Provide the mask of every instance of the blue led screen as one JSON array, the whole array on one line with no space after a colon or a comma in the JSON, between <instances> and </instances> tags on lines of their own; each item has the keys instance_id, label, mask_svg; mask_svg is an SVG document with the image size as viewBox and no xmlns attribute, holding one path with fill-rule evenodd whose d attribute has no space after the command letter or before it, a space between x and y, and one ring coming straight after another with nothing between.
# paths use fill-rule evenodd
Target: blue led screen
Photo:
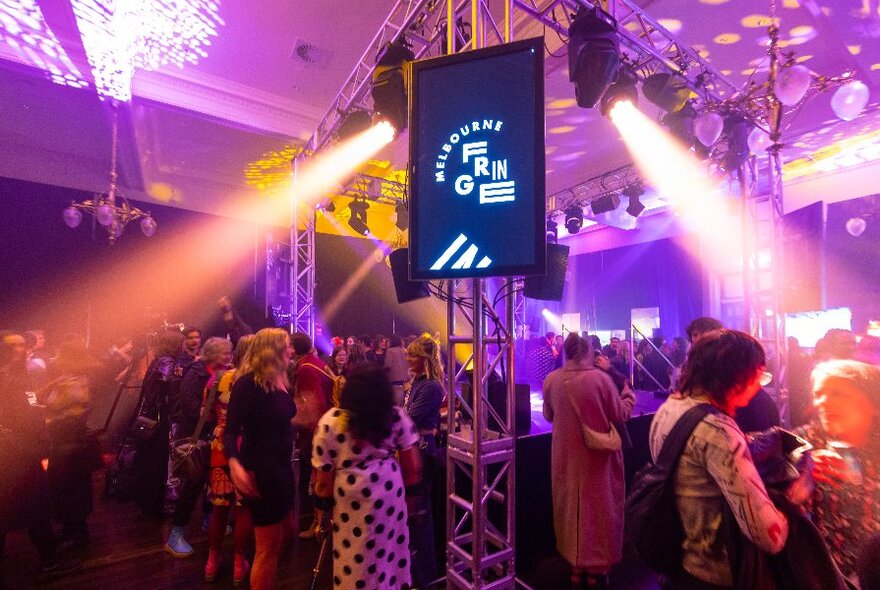
<instances>
[{"instance_id":1,"label":"blue led screen","mask_svg":"<svg viewBox=\"0 0 880 590\"><path fill-rule=\"evenodd\" d=\"M410 278L427 279L544 274L545 266L544 201L543 49L540 38L413 63L410 132Z\"/></svg>"}]
</instances>

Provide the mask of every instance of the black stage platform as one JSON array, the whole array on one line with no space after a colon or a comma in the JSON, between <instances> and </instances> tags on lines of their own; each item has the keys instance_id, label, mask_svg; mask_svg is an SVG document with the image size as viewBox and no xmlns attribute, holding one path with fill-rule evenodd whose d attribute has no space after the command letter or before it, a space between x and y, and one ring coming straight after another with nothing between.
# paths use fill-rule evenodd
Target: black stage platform
<instances>
[{"instance_id":1,"label":"black stage platform","mask_svg":"<svg viewBox=\"0 0 880 590\"><path fill-rule=\"evenodd\" d=\"M542 415L543 397L541 391L532 391L530 395L531 421L527 432L522 428L516 442L516 550L518 571L527 571L534 568L543 560L555 554L555 538L553 533L550 464L552 426ZM648 444L648 433L653 415L666 398L656 398L651 392L638 391L632 418L627 423L627 428L634 447L623 452L627 485L633 474L650 459Z\"/></svg>"}]
</instances>

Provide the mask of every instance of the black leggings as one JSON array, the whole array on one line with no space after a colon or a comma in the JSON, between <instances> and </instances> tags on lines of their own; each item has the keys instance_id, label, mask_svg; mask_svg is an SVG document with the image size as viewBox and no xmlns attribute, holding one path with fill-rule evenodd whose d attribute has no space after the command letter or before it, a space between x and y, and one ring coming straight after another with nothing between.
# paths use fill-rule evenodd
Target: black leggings
<instances>
[{"instance_id":1,"label":"black leggings","mask_svg":"<svg viewBox=\"0 0 880 590\"><path fill-rule=\"evenodd\" d=\"M43 564L51 564L54 560L56 547L53 533L50 521L46 518L35 522L28 526L27 529L29 538L36 548ZM5 545L6 533L0 533L0 556L2 556Z\"/></svg>"}]
</instances>

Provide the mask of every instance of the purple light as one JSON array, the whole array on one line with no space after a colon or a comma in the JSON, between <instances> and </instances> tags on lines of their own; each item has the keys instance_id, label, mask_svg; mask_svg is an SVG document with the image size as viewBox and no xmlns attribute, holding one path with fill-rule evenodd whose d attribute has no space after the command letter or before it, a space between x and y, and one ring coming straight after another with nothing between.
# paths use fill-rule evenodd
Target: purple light
<instances>
[{"instance_id":1,"label":"purple light","mask_svg":"<svg viewBox=\"0 0 880 590\"><path fill-rule=\"evenodd\" d=\"M153 70L169 64L182 68L186 64L196 64L200 58L207 56L207 49L219 26L225 24L218 14L219 6L218 1L204 0L144 0L137 2L114 2L110 0L72 0L71 3L99 96L124 101L130 100L132 80L136 69Z\"/></svg>"},{"instance_id":2,"label":"purple light","mask_svg":"<svg viewBox=\"0 0 880 590\"><path fill-rule=\"evenodd\" d=\"M59 41L47 24L40 8L35 0L12 0L12 2L0 0L0 40L12 48L21 62L45 71L53 82L76 88L86 88L88 83L69 57Z\"/></svg>"}]
</instances>

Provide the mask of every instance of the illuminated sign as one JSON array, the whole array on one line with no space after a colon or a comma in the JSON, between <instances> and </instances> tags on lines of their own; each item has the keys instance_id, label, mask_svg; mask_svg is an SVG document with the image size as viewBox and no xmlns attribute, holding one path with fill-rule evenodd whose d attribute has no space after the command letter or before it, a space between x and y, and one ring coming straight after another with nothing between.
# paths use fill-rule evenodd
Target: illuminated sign
<instances>
[{"instance_id":1,"label":"illuminated sign","mask_svg":"<svg viewBox=\"0 0 880 590\"><path fill-rule=\"evenodd\" d=\"M544 274L546 264L544 218L543 44L540 38L413 63L410 123L410 277L418 280L446 278Z\"/></svg>"}]
</instances>

